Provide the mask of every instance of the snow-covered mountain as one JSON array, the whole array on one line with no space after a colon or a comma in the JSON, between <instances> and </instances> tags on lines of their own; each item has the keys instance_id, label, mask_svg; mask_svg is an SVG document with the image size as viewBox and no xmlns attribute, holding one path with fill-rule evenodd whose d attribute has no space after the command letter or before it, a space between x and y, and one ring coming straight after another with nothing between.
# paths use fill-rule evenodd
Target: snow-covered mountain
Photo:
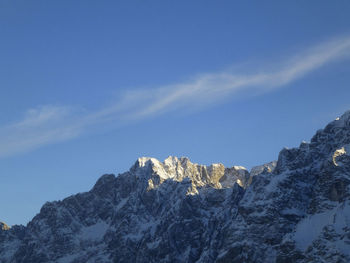
<instances>
[{"instance_id":1,"label":"snow-covered mountain","mask_svg":"<svg viewBox=\"0 0 350 263\"><path fill-rule=\"evenodd\" d=\"M89 192L77 194L60 201L46 203L28 225L10 227L0 222L0 263L15 262L141 262L350 262L350 111L317 132L310 143L302 142L298 148L281 150L277 161L253 168L250 172L240 166L226 168L221 164L206 166L192 163L186 158L169 157L163 162L150 158L139 158L129 171L115 176L111 174L103 175Z\"/></svg>"}]
</instances>

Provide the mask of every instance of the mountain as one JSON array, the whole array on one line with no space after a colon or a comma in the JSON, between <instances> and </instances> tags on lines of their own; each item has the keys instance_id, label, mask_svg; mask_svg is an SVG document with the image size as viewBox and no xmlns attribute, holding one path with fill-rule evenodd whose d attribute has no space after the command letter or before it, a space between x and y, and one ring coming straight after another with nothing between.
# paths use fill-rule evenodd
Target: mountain
<instances>
[{"instance_id":1,"label":"mountain","mask_svg":"<svg viewBox=\"0 0 350 263\"><path fill-rule=\"evenodd\" d=\"M139 158L129 171L115 176L111 174L103 175L89 192L76 194L63 200L45 203L39 213L25 226L8 227L5 223L0 223L0 262L62 262L232 262L350 262L350 132L350 111L317 132L309 143L302 142L298 148L284 149L279 153L278 161L255 167L250 172L240 166L226 168L221 164L213 164L209 166L194 164L187 158L170 157L161 162L153 158Z\"/></svg>"}]
</instances>

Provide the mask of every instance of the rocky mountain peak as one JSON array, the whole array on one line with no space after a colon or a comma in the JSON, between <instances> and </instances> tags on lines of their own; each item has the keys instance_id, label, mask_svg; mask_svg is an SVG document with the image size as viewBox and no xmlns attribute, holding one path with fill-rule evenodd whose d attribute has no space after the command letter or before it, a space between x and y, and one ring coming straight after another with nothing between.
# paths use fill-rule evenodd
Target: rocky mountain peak
<instances>
[{"instance_id":1,"label":"rocky mountain peak","mask_svg":"<svg viewBox=\"0 0 350 263\"><path fill-rule=\"evenodd\" d=\"M186 157L179 157L170 156L162 162L154 158L146 157L138 158L134 165L130 170L131 173L148 181L148 190L158 188L164 181L169 180L180 182L184 180L189 180L192 186L188 193L193 194L198 193L198 188L207 186L218 189L231 187L236 183L245 188L250 182L250 175L246 168L239 166L234 166L230 168L226 168L223 164L218 163L209 165L209 166L193 163Z\"/></svg>"},{"instance_id":2,"label":"rocky mountain peak","mask_svg":"<svg viewBox=\"0 0 350 263\"><path fill-rule=\"evenodd\" d=\"M340 127L350 127L350 110L347 111L339 117L337 118L332 122L330 124Z\"/></svg>"},{"instance_id":3,"label":"rocky mountain peak","mask_svg":"<svg viewBox=\"0 0 350 263\"><path fill-rule=\"evenodd\" d=\"M333 160L333 156L337 155L342 151L338 151L344 147L347 148L350 143L350 111L347 111L340 117L331 122L323 129L318 130L309 143L304 141L296 148L283 148L279 154L277 163L274 172L278 173L289 170L308 165L318 160L326 159Z\"/></svg>"},{"instance_id":4,"label":"rocky mountain peak","mask_svg":"<svg viewBox=\"0 0 350 263\"><path fill-rule=\"evenodd\" d=\"M3 222L0 222L0 230L1 230L5 231L10 229L10 226L9 226Z\"/></svg>"}]
</instances>

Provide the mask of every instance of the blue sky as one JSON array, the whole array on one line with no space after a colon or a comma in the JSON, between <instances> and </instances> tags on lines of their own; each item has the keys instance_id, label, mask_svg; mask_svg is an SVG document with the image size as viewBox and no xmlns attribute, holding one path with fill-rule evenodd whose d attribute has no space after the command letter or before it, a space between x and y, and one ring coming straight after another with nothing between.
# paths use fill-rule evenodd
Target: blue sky
<instances>
[{"instance_id":1,"label":"blue sky","mask_svg":"<svg viewBox=\"0 0 350 263\"><path fill-rule=\"evenodd\" d=\"M101 174L125 172L139 156L153 156L163 161L168 155L187 156L194 162L205 164L220 162L227 166L242 165L248 168L276 159L282 147L296 147L303 140L308 141L317 130L350 108L350 1L72 1L30 1L0 0L0 92L0 220L10 224L27 223L40 209L44 202L61 199L71 194L89 190Z\"/></svg>"}]
</instances>

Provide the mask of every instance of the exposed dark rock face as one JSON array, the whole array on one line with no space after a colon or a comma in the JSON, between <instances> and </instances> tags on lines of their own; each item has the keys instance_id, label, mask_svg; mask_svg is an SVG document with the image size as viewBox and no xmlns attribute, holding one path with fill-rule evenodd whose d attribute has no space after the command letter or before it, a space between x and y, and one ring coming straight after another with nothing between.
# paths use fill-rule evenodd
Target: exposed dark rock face
<instances>
[{"instance_id":1,"label":"exposed dark rock face","mask_svg":"<svg viewBox=\"0 0 350 263\"><path fill-rule=\"evenodd\" d=\"M0 222L0 262L164 262L350 262L350 111L317 132L309 144L304 142L298 148L281 150L277 161L252 169L250 173L241 166L226 168L220 164L205 166L191 163L187 158L170 157L163 162L150 158L139 158L129 172L118 175L103 175L89 192L74 195L61 201L46 203L39 212L27 226L14 226L10 228Z\"/></svg>"}]
</instances>

